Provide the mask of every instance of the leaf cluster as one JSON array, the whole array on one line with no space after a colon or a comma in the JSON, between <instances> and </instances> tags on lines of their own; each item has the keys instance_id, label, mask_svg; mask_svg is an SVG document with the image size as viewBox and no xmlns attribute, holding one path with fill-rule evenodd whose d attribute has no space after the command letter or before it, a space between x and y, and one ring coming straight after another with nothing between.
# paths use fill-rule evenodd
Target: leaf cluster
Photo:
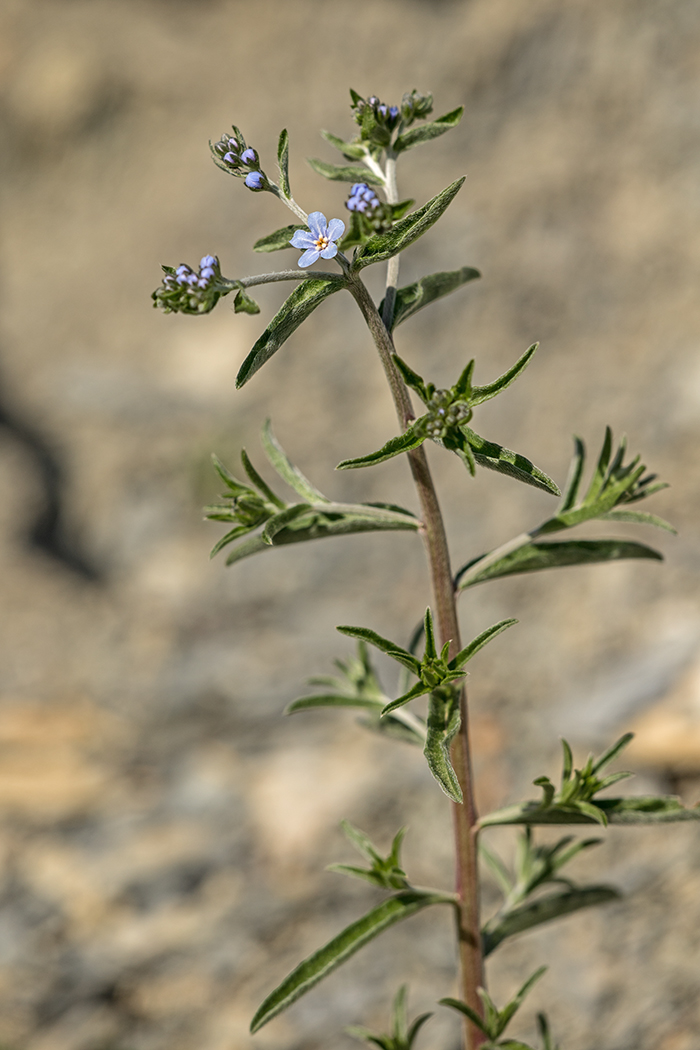
<instances>
[{"instance_id":1,"label":"leaf cluster","mask_svg":"<svg viewBox=\"0 0 700 1050\"><path fill-rule=\"evenodd\" d=\"M426 736L425 722L413 713L398 709L393 714L382 715L390 699L383 691L376 672L371 662L365 641L358 640L357 656L334 661L340 672L340 676L318 676L310 679L310 684L325 687L325 691L301 697L291 702L285 710L285 715L305 710L330 707L361 709L365 714L359 721L368 729L424 747Z\"/></svg>"},{"instance_id":2,"label":"leaf cluster","mask_svg":"<svg viewBox=\"0 0 700 1050\"><path fill-rule=\"evenodd\" d=\"M429 1012L420 1015L409 1024L407 1004L407 985L402 985L399 989L393 1003L392 1012L391 1033L386 1035L378 1035L361 1026L351 1026L346 1029L346 1033L358 1039L378 1047L382 1050L411 1050L419 1031L433 1014Z\"/></svg>"},{"instance_id":3,"label":"leaf cluster","mask_svg":"<svg viewBox=\"0 0 700 1050\"><path fill-rule=\"evenodd\" d=\"M493 917L482 927L483 954L488 955L507 937L587 907L616 900L621 895L613 887L602 885L579 887L561 873L562 868L582 851L598 844L601 840L592 838L575 842L572 836L565 836L552 845L535 844L529 826L519 837L515 860L515 876L510 874L498 856L481 843L480 851L504 893L504 902ZM554 883L558 888L543 895L536 892Z\"/></svg>"},{"instance_id":4,"label":"leaf cluster","mask_svg":"<svg viewBox=\"0 0 700 1050\"><path fill-rule=\"evenodd\" d=\"M482 1032L487 1036L488 1042L482 1044L484 1050L494 1050L499 1047L503 1050L533 1050L527 1045L517 1040L500 1038L527 995L548 969L545 965L538 969L525 983L518 992L503 1009L499 1010L483 987L477 990L484 1005L484 1018L461 1000L449 997L441 999L440 1003L458 1011L465 1016Z\"/></svg>"},{"instance_id":5,"label":"leaf cluster","mask_svg":"<svg viewBox=\"0 0 700 1050\"><path fill-rule=\"evenodd\" d=\"M227 488L221 503L205 508L206 518L233 523L234 527L220 539L211 552L212 557L234 541L241 540L228 556L226 565L271 547L329 536L380 530L417 530L421 524L411 513L395 505L377 503L359 504L334 503L319 491L290 460L274 436L268 419L262 428L262 442L267 458L277 473L302 500L291 503L285 502L274 492L257 471L244 449L241 454L242 465L249 481L241 482L214 456L214 467ZM247 535L261 527L259 535Z\"/></svg>"},{"instance_id":6,"label":"leaf cluster","mask_svg":"<svg viewBox=\"0 0 700 1050\"><path fill-rule=\"evenodd\" d=\"M391 714L412 700L426 694L430 695L424 752L430 770L443 791L454 801L462 802L462 791L450 758L450 746L460 726L460 691L454 684L465 677L464 667L481 648L503 631L517 622L513 619L504 620L483 632L452 659L448 659L450 642L446 642L439 653L436 647L432 613L428 607L424 619L425 650L421 661L408 650L385 638L368 628L345 626L336 628L342 633L372 645L399 663L417 678L417 682L399 697L386 704L382 710L383 715Z\"/></svg>"},{"instance_id":7,"label":"leaf cluster","mask_svg":"<svg viewBox=\"0 0 700 1050\"><path fill-rule=\"evenodd\" d=\"M410 889L406 874L400 864L400 850L407 828L401 828L394 837L389 854L385 858L378 852L366 834L346 820L341 822L341 827L350 842L364 858L370 862L369 868L340 864L331 864L326 870L362 879L384 889Z\"/></svg>"},{"instance_id":8,"label":"leaf cluster","mask_svg":"<svg viewBox=\"0 0 700 1050\"><path fill-rule=\"evenodd\" d=\"M473 384L474 359L470 360L453 386L448 389L436 389L435 385L427 382L396 354L394 361L405 382L423 402L427 411L407 427L404 433L390 440L378 451L362 457L342 461L337 469L364 467L380 463L402 453L412 451L429 438L450 451L456 453L473 476L477 465L505 474L550 493L560 495L559 489L552 479L525 457L478 435L468 425L475 407L495 397L509 387L522 373L534 355L538 344L533 344L506 372L490 384L478 387ZM399 302L399 311L404 304Z\"/></svg>"},{"instance_id":9,"label":"leaf cluster","mask_svg":"<svg viewBox=\"0 0 700 1050\"><path fill-rule=\"evenodd\" d=\"M622 439L613 457L612 432L608 426L600 454L587 489L582 494L581 487L585 467L586 451L582 439L575 437L575 452L562 498L556 513L538 526L495 551L480 556L463 565L455 576L455 587L460 590L489 579L545 569L578 564L589 564L631 558L662 560L662 555L652 548L638 542L608 539L595 540L541 541L541 537L565 530L594 519L606 521L652 525L675 533L673 526L658 516L630 508L630 504L636 503L667 487L666 483L658 481L655 474L648 474L638 455L625 465L626 439Z\"/></svg>"},{"instance_id":10,"label":"leaf cluster","mask_svg":"<svg viewBox=\"0 0 700 1050\"><path fill-rule=\"evenodd\" d=\"M566 740L561 741L564 754L561 781L558 791L548 776L537 777L533 783L542 789L542 799L519 803L494 812L480 819L479 827L509 824L533 825L540 824L631 824L665 823L700 819L700 804L690 808L685 807L674 796L632 796L625 798L597 798L599 793L613 784L634 774L623 772L601 775L604 768L612 762L633 738L633 733L626 733L598 758L590 755L581 770L574 769L571 749Z\"/></svg>"}]
</instances>

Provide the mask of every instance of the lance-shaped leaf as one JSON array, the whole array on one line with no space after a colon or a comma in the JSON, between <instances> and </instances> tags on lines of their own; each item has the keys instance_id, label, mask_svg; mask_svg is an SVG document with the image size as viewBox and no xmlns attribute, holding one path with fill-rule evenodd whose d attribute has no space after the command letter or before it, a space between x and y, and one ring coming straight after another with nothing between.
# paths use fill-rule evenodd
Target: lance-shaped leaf
<instances>
[{"instance_id":1,"label":"lance-shaped leaf","mask_svg":"<svg viewBox=\"0 0 700 1050\"><path fill-rule=\"evenodd\" d=\"M393 317L389 328L394 328L427 305L447 295L471 281L481 277L481 272L474 268L466 266L458 270L435 273L425 277L414 283L397 290ZM384 300L377 309L383 317Z\"/></svg>"},{"instance_id":2,"label":"lance-shaped leaf","mask_svg":"<svg viewBox=\"0 0 700 1050\"><path fill-rule=\"evenodd\" d=\"M599 516L601 520L607 520L627 523L646 524L661 528L674 534L677 534L677 530L667 521L659 516L644 512L622 509L614 509Z\"/></svg>"},{"instance_id":3,"label":"lance-shaped leaf","mask_svg":"<svg viewBox=\"0 0 700 1050\"><path fill-rule=\"evenodd\" d=\"M425 123L415 127L398 136L393 145L394 151L398 153L438 137L458 125L463 115L464 107L461 106L431 122Z\"/></svg>"},{"instance_id":4,"label":"lance-shaped leaf","mask_svg":"<svg viewBox=\"0 0 700 1050\"><path fill-rule=\"evenodd\" d=\"M456 898L443 894L409 890L392 895L361 918L347 927L324 946L310 955L291 972L273 992L268 995L257 1011L251 1023L251 1032L256 1032L270 1020L284 1010L337 968L357 951L387 929L422 910L436 904L454 904Z\"/></svg>"},{"instance_id":5,"label":"lance-shaped leaf","mask_svg":"<svg viewBox=\"0 0 700 1050\"><path fill-rule=\"evenodd\" d=\"M324 139L341 152L349 159L361 159L368 154L364 145L358 143L348 142L333 134L323 129L321 133Z\"/></svg>"},{"instance_id":6,"label":"lance-shaped leaf","mask_svg":"<svg viewBox=\"0 0 700 1050\"><path fill-rule=\"evenodd\" d=\"M255 315L260 313L260 308L256 301L250 297L241 285L235 292L233 299L234 313L245 313L251 315Z\"/></svg>"},{"instance_id":7,"label":"lance-shaped leaf","mask_svg":"<svg viewBox=\"0 0 700 1050\"><path fill-rule=\"evenodd\" d=\"M700 820L700 805L685 807L676 796L632 796L624 798L597 798L595 805L604 814L608 824L623 825L634 825L678 822L692 820ZM553 806L544 809L539 802L533 800L509 806L480 818L479 823L481 827L501 825L574 825L600 823L593 816L576 810Z\"/></svg>"},{"instance_id":8,"label":"lance-shaped leaf","mask_svg":"<svg viewBox=\"0 0 700 1050\"><path fill-rule=\"evenodd\" d=\"M526 543L495 561L487 564L480 573L469 572L466 582L461 583L461 579L469 570L476 569L481 560L487 561L488 554L473 560L461 568L454 579L460 590L490 579L559 567L600 563L625 559L640 559L663 560L663 556L655 550L638 542L618 540L571 540L558 542Z\"/></svg>"},{"instance_id":9,"label":"lance-shaped leaf","mask_svg":"<svg viewBox=\"0 0 700 1050\"><path fill-rule=\"evenodd\" d=\"M416 675L420 674L421 664L419 660L397 644L368 628L345 625L341 625L336 628L342 634L367 642L405 666Z\"/></svg>"},{"instance_id":10,"label":"lance-shaped leaf","mask_svg":"<svg viewBox=\"0 0 700 1050\"><path fill-rule=\"evenodd\" d=\"M290 187L288 170L289 160L289 139L287 130L285 128L280 134L278 142L278 152L277 152L280 181L279 185L283 195L286 199L290 197Z\"/></svg>"},{"instance_id":11,"label":"lance-shaped leaf","mask_svg":"<svg viewBox=\"0 0 700 1050\"><path fill-rule=\"evenodd\" d=\"M555 495L560 495L560 490L552 479L525 457L479 436L464 424L461 429L470 448L474 459L480 466L508 475L537 488Z\"/></svg>"},{"instance_id":12,"label":"lance-shaped leaf","mask_svg":"<svg viewBox=\"0 0 700 1050\"><path fill-rule=\"evenodd\" d=\"M492 383L482 386L474 386L469 399L471 406L476 406L496 396L513 383L523 372L538 349L539 343L535 343L528 348L512 367Z\"/></svg>"},{"instance_id":13,"label":"lance-shaped leaf","mask_svg":"<svg viewBox=\"0 0 700 1050\"><path fill-rule=\"evenodd\" d=\"M513 909L504 915L486 923L482 930L482 940L483 952L486 957L492 952L507 938L563 916L568 915L585 908L611 902L621 898L621 894L613 887L605 885L598 885L580 888L571 888L551 893Z\"/></svg>"},{"instance_id":14,"label":"lance-shaped leaf","mask_svg":"<svg viewBox=\"0 0 700 1050\"><path fill-rule=\"evenodd\" d=\"M330 503L331 501L318 490L291 461L273 434L270 418L265 421L262 430L262 442L267 458L280 477L299 495L310 503Z\"/></svg>"},{"instance_id":15,"label":"lance-shaped leaf","mask_svg":"<svg viewBox=\"0 0 700 1050\"><path fill-rule=\"evenodd\" d=\"M318 159L307 158L309 165L319 174L332 181L339 181L351 183L362 182L376 186L384 186L383 180L365 167L357 165L337 165L328 163Z\"/></svg>"},{"instance_id":16,"label":"lance-shaped leaf","mask_svg":"<svg viewBox=\"0 0 700 1050\"><path fill-rule=\"evenodd\" d=\"M295 288L254 345L239 371L235 387L240 388L270 359L290 336L322 302L332 294L345 287L345 280L340 276L332 274L318 275L304 280Z\"/></svg>"},{"instance_id":17,"label":"lance-shaped leaf","mask_svg":"<svg viewBox=\"0 0 700 1050\"><path fill-rule=\"evenodd\" d=\"M385 261L408 247L432 226L441 216L452 201L464 182L464 176L454 182L419 209L395 223L391 230L386 233L374 235L366 244L358 249L352 264L353 270L359 270L368 265Z\"/></svg>"},{"instance_id":18,"label":"lance-shaped leaf","mask_svg":"<svg viewBox=\"0 0 700 1050\"><path fill-rule=\"evenodd\" d=\"M307 225L291 224L281 228L266 236L257 240L253 246L253 250L259 252L271 252L293 247L290 242L291 238L296 231L301 230L308 230Z\"/></svg>"},{"instance_id":19,"label":"lance-shaped leaf","mask_svg":"<svg viewBox=\"0 0 700 1050\"><path fill-rule=\"evenodd\" d=\"M450 997L439 1000L441 1004L451 1007L468 1017L491 1041L486 1047L518 1047L525 1044L520 1044L515 1041L509 1040L497 1043L493 1042L501 1036L531 989L547 970L545 965L533 973L516 995L503 1009L499 1010L485 989L479 988L478 993L484 1005L484 1016L482 1017L464 1002Z\"/></svg>"},{"instance_id":20,"label":"lance-shaped leaf","mask_svg":"<svg viewBox=\"0 0 700 1050\"><path fill-rule=\"evenodd\" d=\"M391 439L380 449L365 456L341 461L335 469L350 469L375 465L385 461L403 453L411 451L421 445L426 438L424 427L421 420L417 420L408 427L404 433Z\"/></svg>"},{"instance_id":21,"label":"lance-shaped leaf","mask_svg":"<svg viewBox=\"0 0 700 1050\"><path fill-rule=\"evenodd\" d=\"M518 624L518 619L510 618L499 622L485 630L463 649L449 662L448 666L452 669L460 670L489 642L511 626Z\"/></svg>"},{"instance_id":22,"label":"lance-shaped leaf","mask_svg":"<svg viewBox=\"0 0 700 1050\"><path fill-rule=\"evenodd\" d=\"M431 773L443 791L453 802L460 803L464 800L460 784L450 758L450 746L459 729L461 724L459 690L453 689L448 697L441 695L443 691L431 693L427 722L427 734L424 754Z\"/></svg>"}]
</instances>

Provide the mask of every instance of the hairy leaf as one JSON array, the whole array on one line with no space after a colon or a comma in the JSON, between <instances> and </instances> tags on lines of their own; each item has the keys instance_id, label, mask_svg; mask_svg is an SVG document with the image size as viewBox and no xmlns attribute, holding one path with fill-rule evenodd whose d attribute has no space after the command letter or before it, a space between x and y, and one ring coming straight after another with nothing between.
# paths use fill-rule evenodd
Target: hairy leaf
<instances>
[{"instance_id":1,"label":"hairy leaf","mask_svg":"<svg viewBox=\"0 0 700 1050\"><path fill-rule=\"evenodd\" d=\"M283 194L286 198L290 198L290 187L288 170L289 158L289 138L287 130L285 128L280 134L278 144L278 153L277 153L280 178L280 188Z\"/></svg>"},{"instance_id":2,"label":"hairy leaf","mask_svg":"<svg viewBox=\"0 0 700 1050\"><path fill-rule=\"evenodd\" d=\"M446 699L432 692L430 697L427 724L427 734L424 752L428 766L433 776L443 791L453 801L460 804L463 800L462 790L450 758L450 748L452 741L459 730L461 723L459 693L455 690L450 698Z\"/></svg>"},{"instance_id":3,"label":"hairy leaf","mask_svg":"<svg viewBox=\"0 0 700 1050\"><path fill-rule=\"evenodd\" d=\"M386 233L374 235L365 245L359 248L353 261L352 268L358 270L368 265L384 261L404 250L430 228L441 216L452 201L464 182L464 176L454 182L416 211L395 223L391 230Z\"/></svg>"},{"instance_id":4,"label":"hairy leaf","mask_svg":"<svg viewBox=\"0 0 700 1050\"><path fill-rule=\"evenodd\" d=\"M361 182L376 186L382 186L384 181L363 166L355 165L336 165L312 158L306 158L309 164L317 173L330 180L352 183Z\"/></svg>"},{"instance_id":5,"label":"hairy leaf","mask_svg":"<svg viewBox=\"0 0 700 1050\"><path fill-rule=\"evenodd\" d=\"M602 798L596 800L595 807L602 811L610 824L632 825L676 822L690 820L700 820L700 804L686 809L676 796L631 796L626 798ZM580 812L559 807L542 808L537 801L516 804L494 812L480 819L479 824L483 827L508 824L545 825L582 824L600 823L597 819Z\"/></svg>"},{"instance_id":6,"label":"hairy leaf","mask_svg":"<svg viewBox=\"0 0 700 1050\"><path fill-rule=\"evenodd\" d=\"M510 369L493 382L484 386L474 386L470 399L470 406L476 406L496 396L513 383L526 368L540 344L536 343L529 347Z\"/></svg>"},{"instance_id":7,"label":"hairy leaf","mask_svg":"<svg viewBox=\"0 0 700 1050\"><path fill-rule=\"evenodd\" d=\"M303 474L290 460L272 432L271 422L269 418L265 422L262 429L262 442L265 452L270 463L282 479L300 496L311 503L331 503Z\"/></svg>"},{"instance_id":8,"label":"hairy leaf","mask_svg":"<svg viewBox=\"0 0 700 1050\"><path fill-rule=\"evenodd\" d=\"M439 272L425 277L414 283L397 290L393 317L390 328L394 328L424 307L440 298L449 294L466 283L481 277L479 270L466 266L458 270ZM383 315L384 300L377 309Z\"/></svg>"},{"instance_id":9,"label":"hairy leaf","mask_svg":"<svg viewBox=\"0 0 700 1050\"><path fill-rule=\"evenodd\" d=\"M256 1012L250 1027L251 1032L255 1032L298 999L338 967L362 947L385 930L399 922L434 904L454 903L454 898L445 895L411 890L392 895L361 918L347 927L343 931L297 966L264 1001Z\"/></svg>"},{"instance_id":10,"label":"hairy leaf","mask_svg":"<svg viewBox=\"0 0 700 1050\"><path fill-rule=\"evenodd\" d=\"M299 286L295 288L255 344L239 370L235 387L240 388L270 359L290 336L325 299L345 286L345 282L342 277L331 274L325 274L303 280Z\"/></svg>"},{"instance_id":11,"label":"hairy leaf","mask_svg":"<svg viewBox=\"0 0 700 1050\"><path fill-rule=\"evenodd\" d=\"M465 425L460 428L470 447L475 461L481 466L508 475L528 484L555 495L560 495L560 490L552 479L523 456L481 437Z\"/></svg>"},{"instance_id":12,"label":"hairy leaf","mask_svg":"<svg viewBox=\"0 0 700 1050\"><path fill-rule=\"evenodd\" d=\"M487 580L517 574L565 566L592 564L634 558L663 560L663 556L652 548L634 541L610 540L571 540L558 542L527 543L486 567L476 575L470 574L467 582L458 589L462 589ZM455 578L457 586L463 574L477 566L480 559L476 559L461 568Z\"/></svg>"},{"instance_id":13,"label":"hairy leaf","mask_svg":"<svg viewBox=\"0 0 700 1050\"><path fill-rule=\"evenodd\" d=\"M482 931L483 952L486 957L507 938L542 924L585 908L620 899L621 895L614 887L602 885L582 888L572 888L552 893L517 907L501 916L496 916L485 925Z\"/></svg>"},{"instance_id":14,"label":"hairy leaf","mask_svg":"<svg viewBox=\"0 0 700 1050\"><path fill-rule=\"evenodd\" d=\"M253 246L253 250L259 252L270 252L292 247L290 240L294 233L299 230L306 230L309 228L304 224L292 224L283 227L264 237L257 240Z\"/></svg>"},{"instance_id":15,"label":"hairy leaf","mask_svg":"<svg viewBox=\"0 0 700 1050\"><path fill-rule=\"evenodd\" d=\"M464 107L461 106L431 122L425 123L415 127L397 137L393 145L394 151L398 153L440 136L452 128L458 125L463 115Z\"/></svg>"},{"instance_id":16,"label":"hairy leaf","mask_svg":"<svg viewBox=\"0 0 700 1050\"><path fill-rule=\"evenodd\" d=\"M362 159L366 154L366 149L363 145L346 141L335 135L323 129L320 134L333 146L350 159Z\"/></svg>"},{"instance_id":17,"label":"hairy leaf","mask_svg":"<svg viewBox=\"0 0 700 1050\"><path fill-rule=\"evenodd\" d=\"M382 448L365 456L354 459L344 460L339 463L336 469L350 469L375 465L401 454L401 453L411 451L421 445L425 439L425 435L422 425L418 419L402 434L390 439Z\"/></svg>"}]
</instances>

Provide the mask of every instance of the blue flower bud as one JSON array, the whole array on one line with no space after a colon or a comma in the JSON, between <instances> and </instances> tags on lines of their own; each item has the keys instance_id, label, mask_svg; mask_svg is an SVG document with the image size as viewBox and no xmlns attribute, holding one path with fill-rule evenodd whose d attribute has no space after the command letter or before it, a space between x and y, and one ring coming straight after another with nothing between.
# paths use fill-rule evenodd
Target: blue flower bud
<instances>
[{"instance_id":1,"label":"blue flower bud","mask_svg":"<svg viewBox=\"0 0 700 1050\"><path fill-rule=\"evenodd\" d=\"M258 171L253 171L248 174L244 180L247 187L252 190L260 190L264 188L264 176Z\"/></svg>"},{"instance_id":2,"label":"blue flower bud","mask_svg":"<svg viewBox=\"0 0 700 1050\"><path fill-rule=\"evenodd\" d=\"M208 280L215 275L215 270L211 267L206 267L200 270L200 278Z\"/></svg>"},{"instance_id":3,"label":"blue flower bud","mask_svg":"<svg viewBox=\"0 0 700 1050\"><path fill-rule=\"evenodd\" d=\"M190 272L190 267L185 264L180 264L176 269L176 274L181 275Z\"/></svg>"},{"instance_id":4,"label":"blue flower bud","mask_svg":"<svg viewBox=\"0 0 700 1050\"><path fill-rule=\"evenodd\" d=\"M247 148L241 155L240 158L241 162L250 166L257 164L258 160L258 156L255 150L251 148Z\"/></svg>"},{"instance_id":5,"label":"blue flower bud","mask_svg":"<svg viewBox=\"0 0 700 1050\"><path fill-rule=\"evenodd\" d=\"M389 109L389 114L392 119L395 119L399 114L399 108L396 106L391 106Z\"/></svg>"},{"instance_id":6,"label":"blue flower bud","mask_svg":"<svg viewBox=\"0 0 700 1050\"><path fill-rule=\"evenodd\" d=\"M223 157L223 161L233 164L237 163L238 158L231 152L227 152Z\"/></svg>"},{"instance_id":7,"label":"blue flower bud","mask_svg":"<svg viewBox=\"0 0 700 1050\"><path fill-rule=\"evenodd\" d=\"M210 255L206 255L200 259L200 268L213 267L217 265L217 258Z\"/></svg>"}]
</instances>

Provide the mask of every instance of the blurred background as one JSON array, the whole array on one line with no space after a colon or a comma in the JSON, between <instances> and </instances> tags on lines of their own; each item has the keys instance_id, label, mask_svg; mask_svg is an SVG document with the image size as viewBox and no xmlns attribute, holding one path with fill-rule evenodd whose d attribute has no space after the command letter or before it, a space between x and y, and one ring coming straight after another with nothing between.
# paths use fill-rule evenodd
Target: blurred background
<instances>
[{"instance_id":1,"label":"blurred background","mask_svg":"<svg viewBox=\"0 0 700 1050\"><path fill-rule=\"evenodd\" d=\"M229 569L207 556L222 527L201 521L200 507L217 493L210 452L233 466L243 444L260 467L259 425L268 413L291 458L328 494L339 499L384 499L415 506L404 464L335 475L334 463L377 447L395 431L394 415L372 347L349 297L333 296L241 393L233 390L237 368L288 288L262 290L260 317L234 316L226 299L207 318L165 317L150 307L160 268L217 253L231 277L292 264L296 255L255 256L252 242L290 219L273 197L251 194L212 165L207 144L237 123L271 172L279 129L290 129L292 190L304 208L344 217L345 188L314 176L303 158L336 159L317 131L353 134L347 87L392 103L413 87L435 94L436 115L466 105L459 130L408 154L400 172L400 194L424 201L465 172L467 182L442 222L404 256L402 283L436 270L476 265L485 277L401 326L398 348L414 368L448 386L469 356L477 357L477 382L492 380L538 338L541 351L516 387L480 411L480 432L526 454L562 484L576 431L596 455L608 422L671 485L649 508L677 524L679 537L614 528L662 549L667 562L629 562L495 582L467 592L460 609L466 638L509 615L522 622L475 660L470 678L481 810L532 794L531 778L559 770L559 734L567 734L579 759L631 727L639 733L626 762L640 771L630 790L700 795L700 625L697 450L700 439L700 6L693 0L467 0L256 0L4 0L0 8L0 213L0 637L0 1045L6 1050L306 1050L357 1045L340 1032L349 1023L383 1026L397 985L407 980L415 1013L455 990L451 921L438 910L390 932L251 1040L247 1024L260 999L303 956L376 901L372 891L322 869L352 856L337 826L347 817L384 845L407 822L406 863L414 881L452 887L450 814L417 749L373 738L348 714L317 713L282 719L284 705L352 648L333 624L362 623L404 640L428 602L421 544L410 534L362 536L274 551ZM545 959L552 968L524 1009L518 1033L532 1039L534 1010L545 1006L566 1050L698 1050L700 1026L700 829L688 824L651 830L615 829L571 874L621 886L625 900L511 941L488 966L492 993L502 1001ZM457 460L433 450L457 565L543 520L551 498L485 471L471 481ZM457 1024L442 1011L419 1045L457 1048ZM490 841L508 860L515 840L507 830ZM487 886L486 913L498 899Z\"/></svg>"}]
</instances>

